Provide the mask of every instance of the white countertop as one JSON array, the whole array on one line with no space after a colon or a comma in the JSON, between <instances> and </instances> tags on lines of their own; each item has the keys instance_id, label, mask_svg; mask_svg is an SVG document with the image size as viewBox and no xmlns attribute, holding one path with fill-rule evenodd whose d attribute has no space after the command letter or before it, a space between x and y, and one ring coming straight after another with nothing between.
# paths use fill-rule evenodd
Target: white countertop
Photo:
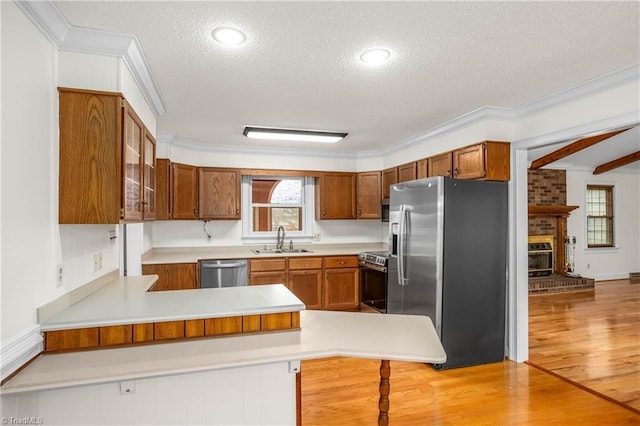
<instances>
[{"instance_id":1,"label":"white countertop","mask_svg":"<svg viewBox=\"0 0 640 426\"><path fill-rule=\"evenodd\" d=\"M41 323L42 331L58 330L102 326L207 318L299 311L305 309L305 305L282 284L252 286L149 292L145 291L158 280L156 275L133 277L122 277L111 282Z\"/></svg>"},{"instance_id":2,"label":"white countertop","mask_svg":"<svg viewBox=\"0 0 640 426\"><path fill-rule=\"evenodd\" d=\"M355 243L353 244L296 244L294 248L303 248L311 251L304 253L270 253L256 254L252 250L261 250L264 245L242 246L196 247L178 247L154 248L143 255L142 264L194 263L200 260L213 259L256 259L268 257L289 257L312 256L355 255L363 251L374 251L387 250L387 243ZM273 249L273 244L267 246Z\"/></svg>"},{"instance_id":3,"label":"white countertop","mask_svg":"<svg viewBox=\"0 0 640 426\"><path fill-rule=\"evenodd\" d=\"M319 311L301 311L301 331L202 339L150 345L79 352L41 355L2 387L0 392L7 394L146 378L276 362L301 360L337 356L342 356L430 363L445 363L446 355L430 319L425 316Z\"/></svg>"}]
</instances>

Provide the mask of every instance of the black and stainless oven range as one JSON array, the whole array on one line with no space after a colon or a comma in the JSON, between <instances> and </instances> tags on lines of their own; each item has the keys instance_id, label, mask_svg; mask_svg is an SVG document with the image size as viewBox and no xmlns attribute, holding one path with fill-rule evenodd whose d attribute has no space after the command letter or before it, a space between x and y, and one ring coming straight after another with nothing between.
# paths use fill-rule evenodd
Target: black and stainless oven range
<instances>
[{"instance_id":1,"label":"black and stainless oven range","mask_svg":"<svg viewBox=\"0 0 640 426\"><path fill-rule=\"evenodd\" d=\"M364 304L382 313L386 313L387 285L387 273L388 251L372 251L358 253L360 269L360 279L361 301Z\"/></svg>"}]
</instances>

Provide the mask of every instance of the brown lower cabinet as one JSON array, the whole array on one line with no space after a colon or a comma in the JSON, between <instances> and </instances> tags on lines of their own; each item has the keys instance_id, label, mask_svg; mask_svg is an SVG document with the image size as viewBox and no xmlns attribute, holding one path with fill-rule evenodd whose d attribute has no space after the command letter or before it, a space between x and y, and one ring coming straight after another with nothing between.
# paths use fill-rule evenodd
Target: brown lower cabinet
<instances>
[{"instance_id":1,"label":"brown lower cabinet","mask_svg":"<svg viewBox=\"0 0 640 426\"><path fill-rule=\"evenodd\" d=\"M159 277L157 281L149 291L183 290L190 289L194 289L199 287L197 280L197 263L177 263L175 264L152 264L142 265L142 274L149 275L155 274Z\"/></svg>"},{"instance_id":2,"label":"brown lower cabinet","mask_svg":"<svg viewBox=\"0 0 640 426\"><path fill-rule=\"evenodd\" d=\"M305 256L303 257L256 259L250 260L250 274L249 281L251 285L272 284L284 283L305 305L307 309L344 310L356 310L360 307L358 256L331 256L325 257Z\"/></svg>"},{"instance_id":3,"label":"brown lower cabinet","mask_svg":"<svg viewBox=\"0 0 640 426\"><path fill-rule=\"evenodd\" d=\"M288 259L288 274L287 287L306 305L307 309L323 309L323 295L322 291L323 273L323 261L322 257L297 257Z\"/></svg>"},{"instance_id":4,"label":"brown lower cabinet","mask_svg":"<svg viewBox=\"0 0 640 426\"><path fill-rule=\"evenodd\" d=\"M326 257L324 260L325 271L324 272L324 299L323 308L326 310L355 310L359 309L360 302L359 291L359 275L358 260L357 256L336 256L334 257Z\"/></svg>"}]
</instances>

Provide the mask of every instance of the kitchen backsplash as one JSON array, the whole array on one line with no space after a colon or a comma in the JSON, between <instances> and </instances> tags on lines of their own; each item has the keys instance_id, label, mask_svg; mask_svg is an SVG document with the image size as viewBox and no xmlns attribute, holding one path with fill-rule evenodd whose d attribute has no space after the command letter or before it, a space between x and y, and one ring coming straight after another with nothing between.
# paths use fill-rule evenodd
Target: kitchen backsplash
<instances>
[{"instance_id":1,"label":"kitchen backsplash","mask_svg":"<svg viewBox=\"0 0 640 426\"><path fill-rule=\"evenodd\" d=\"M206 232L212 236L211 240L208 239L204 229L204 221L177 221L155 221L152 225L152 231L153 247L182 247L233 246L242 245L242 221L210 221L206 223ZM321 235L318 243L345 243L378 242L386 241L388 233L388 223L383 223L378 220L327 220L314 222L313 232Z\"/></svg>"}]
</instances>

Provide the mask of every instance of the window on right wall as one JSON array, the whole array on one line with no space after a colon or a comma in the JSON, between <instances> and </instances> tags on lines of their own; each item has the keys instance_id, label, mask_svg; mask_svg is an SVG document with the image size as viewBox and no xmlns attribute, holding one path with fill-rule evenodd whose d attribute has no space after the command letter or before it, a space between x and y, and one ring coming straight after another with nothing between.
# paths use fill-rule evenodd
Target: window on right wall
<instances>
[{"instance_id":1,"label":"window on right wall","mask_svg":"<svg viewBox=\"0 0 640 426\"><path fill-rule=\"evenodd\" d=\"M587 196L586 200L587 214L587 245L589 248L610 247L614 247L614 242L613 238L614 234L613 190L614 186L598 185L587 185Z\"/></svg>"}]
</instances>

